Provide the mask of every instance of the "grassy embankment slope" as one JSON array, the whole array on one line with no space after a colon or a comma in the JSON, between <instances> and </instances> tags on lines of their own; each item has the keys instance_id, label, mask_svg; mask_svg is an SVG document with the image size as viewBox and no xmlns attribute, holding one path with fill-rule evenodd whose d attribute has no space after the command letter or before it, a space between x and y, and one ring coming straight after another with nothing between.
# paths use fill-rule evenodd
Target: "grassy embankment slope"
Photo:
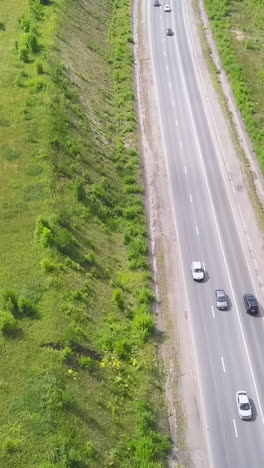
<instances>
[{"instance_id":1,"label":"grassy embankment slope","mask_svg":"<svg viewBox=\"0 0 264 468\"><path fill-rule=\"evenodd\" d=\"M205 0L205 5L212 27L222 61L232 87L235 98L242 115L253 144L262 171L264 171L264 102L263 98L264 94L264 5L263 0Z\"/></svg>"},{"instance_id":2,"label":"grassy embankment slope","mask_svg":"<svg viewBox=\"0 0 264 468\"><path fill-rule=\"evenodd\" d=\"M154 323L150 308L153 297L150 286L146 235L134 112L129 0L104 0L88 1L2 0L0 6L0 135L1 180L0 279L1 287L0 334L0 466L6 468L123 467L165 467L165 456L168 446L164 401L156 353L156 339L153 335Z\"/></svg>"}]
</instances>

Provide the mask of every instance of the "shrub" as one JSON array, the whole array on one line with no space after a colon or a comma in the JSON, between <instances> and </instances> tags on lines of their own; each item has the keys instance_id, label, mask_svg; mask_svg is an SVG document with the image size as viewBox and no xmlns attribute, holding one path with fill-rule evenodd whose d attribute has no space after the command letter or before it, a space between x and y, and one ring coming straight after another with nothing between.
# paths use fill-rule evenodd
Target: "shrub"
<instances>
[{"instance_id":1,"label":"shrub","mask_svg":"<svg viewBox=\"0 0 264 468\"><path fill-rule=\"evenodd\" d=\"M154 320L153 316L149 313L148 307L146 305L142 305L138 307L137 308L132 322L133 326L139 334L140 338L144 341L145 340L150 336L153 331L155 323Z\"/></svg>"},{"instance_id":2,"label":"shrub","mask_svg":"<svg viewBox=\"0 0 264 468\"><path fill-rule=\"evenodd\" d=\"M58 250L60 250L62 253L67 254L71 253L72 249L76 245L76 241L72 234L66 229L58 226L56 227L55 236L55 244Z\"/></svg>"},{"instance_id":3,"label":"shrub","mask_svg":"<svg viewBox=\"0 0 264 468\"><path fill-rule=\"evenodd\" d=\"M31 32L26 33L25 44L29 52L36 53L38 52L39 48L37 38L35 34Z\"/></svg>"},{"instance_id":4,"label":"shrub","mask_svg":"<svg viewBox=\"0 0 264 468\"><path fill-rule=\"evenodd\" d=\"M83 181L78 178L74 181L74 183L73 187L75 198L79 201L84 202L86 198L86 194Z\"/></svg>"},{"instance_id":5,"label":"shrub","mask_svg":"<svg viewBox=\"0 0 264 468\"><path fill-rule=\"evenodd\" d=\"M61 263L58 263L54 262L52 258L46 257L40 261L42 271L46 273L50 273L63 271L64 267L65 266Z\"/></svg>"},{"instance_id":6,"label":"shrub","mask_svg":"<svg viewBox=\"0 0 264 468\"><path fill-rule=\"evenodd\" d=\"M130 356L131 352L131 345L126 338L122 338L121 340L115 342L114 345L114 350L119 357L123 359L127 359Z\"/></svg>"},{"instance_id":7,"label":"shrub","mask_svg":"<svg viewBox=\"0 0 264 468\"><path fill-rule=\"evenodd\" d=\"M11 312L12 314L16 314L18 311L18 294L11 290L8 290L3 293L3 306L4 310Z\"/></svg>"},{"instance_id":8,"label":"shrub","mask_svg":"<svg viewBox=\"0 0 264 468\"><path fill-rule=\"evenodd\" d=\"M6 439L2 444L2 448L4 453L7 454L12 454L18 451L21 447L21 441L18 439Z\"/></svg>"},{"instance_id":9,"label":"shrub","mask_svg":"<svg viewBox=\"0 0 264 468\"><path fill-rule=\"evenodd\" d=\"M35 64L36 68L37 75L38 73L39 75L44 73L43 62L41 60L37 60Z\"/></svg>"},{"instance_id":10,"label":"shrub","mask_svg":"<svg viewBox=\"0 0 264 468\"><path fill-rule=\"evenodd\" d=\"M69 363L71 360L73 356L73 352L71 348L69 347L64 348L61 352L61 358L62 362L67 363Z\"/></svg>"},{"instance_id":11,"label":"shrub","mask_svg":"<svg viewBox=\"0 0 264 468\"><path fill-rule=\"evenodd\" d=\"M90 265L94 264L95 262L95 254L92 252L90 252L84 256L85 261Z\"/></svg>"},{"instance_id":12,"label":"shrub","mask_svg":"<svg viewBox=\"0 0 264 468\"><path fill-rule=\"evenodd\" d=\"M115 289L112 294L112 302L120 309L124 309L124 302L123 295L121 289Z\"/></svg>"},{"instance_id":13,"label":"shrub","mask_svg":"<svg viewBox=\"0 0 264 468\"><path fill-rule=\"evenodd\" d=\"M85 453L87 457L92 458L95 454L96 450L95 449L94 443L92 441L88 441L87 443L86 441L85 448Z\"/></svg>"},{"instance_id":14,"label":"shrub","mask_svg":"<svg viewBox=\"0 0 264 468\"><path fill-rule=\"evenodd\" d=\"M19 23L24 32L28 32L30 31L31 21L29 18L23 16L19 21Z\"/></svg>"},{"instance_id":15,"label":"shrub","mask_svg":"<svg viewBox=\"0 0 264 468\"><path fill-rule=\"evenodd\" d=\"M71 348L74 349L75 346L79 344L82 339L84 338L84 334L83 330L79 327L75 325L69 325L66 329L64 333L64 340L63 340L66 345Z\"/></svg>"},{"instance_id":16,"label":"shrub","mask_svg":"<svg viewBox=\"0 0 264 468\"><path fill-rule=\"evenodd\" d=\"M78 359L80 366L90 371L94 371L96 367L96 361L90 357L84 356L80 356Z\"/></svg>"},{"instance_id":17,"label":"shrub","mask_svg":"<svg viewBox=\"0 0 264 468\"><path fill-rule=\"evenodd\" d=\"M19 50L19 57L23 62L27 63L29 59L28 53L28 49L25 47L20 47Z\"/></svg>"},{"instance_id":18,"label":"shrub","mask_svg":"<svg viewBox=\"0 0 264 468\"><path fill-rule=\"evenodd\" d=\"M53 234L49 225L49 223L45 218L39 217L36 222L35 233L35 237L43 247L53 246L52 245L54 241L53 236Z\"/></svg>"},{"instance_id":19,"label":"shrub","mask_svg":"<svg viewBox=\"0 0 264 468\"><path fill-rule=\"evenodd\" d=\"M32 88L33 91L38 92L42 90L46 85L45 81L42 79L39 78L35 79L31 79L27 81L27 85L31 88Z\"/></svg>"},{"instance_id":20,"label":"shrub","mask_svg":"<svg viewBox=\"0 0 264 468\"><path fill-rule=\"evenodd\" d=\"M155 296L153 292L150 288L146 287L142 287L136 292L136 296L140 304L147 304L153 302L153 301L155 298Z\"/></svg>"},{"instance_id":21,"label":"shrub","mask_svg":"<svg viewBox=\"0 0 264 468\"><path fill-rule=\"evenodd\" d=\"M3 333L7 335L12 335L17 329L17 323L14 317L11 312L7 311L5 311L0 314L0 328Z\"/></svg>"},{"instance_id":22,"label":"shrub","mask_svg":"<svg viewBox=\"0 0 264 468\"><path fill-rule=\"evenodd\" d=\"M146 254L148 251L148 247L147 243L144 238L137 238L131 243L129 248L128 251L128 256L130 260L135 259L139 257L143 254Z\"/></svg>"},{"instance_id":23,"label":"shrub","mask_svg":"<svg viewBox=\"0 0 264 468\"><path fill-rule=\"evenodd\" d=\"M19 314L22 316L32 317L36 315L36 311L35 307L30 300L25 297L21 296L20 296L18 300L18 306Z\"/></svg>"}]
</instances>

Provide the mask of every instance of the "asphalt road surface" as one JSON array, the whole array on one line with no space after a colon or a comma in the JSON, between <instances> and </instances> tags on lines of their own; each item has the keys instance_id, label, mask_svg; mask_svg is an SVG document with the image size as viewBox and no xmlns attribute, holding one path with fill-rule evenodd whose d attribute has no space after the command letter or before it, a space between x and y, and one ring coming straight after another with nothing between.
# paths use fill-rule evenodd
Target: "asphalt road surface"
<instances>
[{"instance_id":1,"label":"asphalt road surface","mask_svg":"<svg viewBox=\"0 0 264 468\"><path fill-rule=\"evenodd\" d=\"M164 13L164 0L159 8L153 6L154 1L146 0L146 13L153 71L157 94L169 182L176 228L181 252L181 260L188 298L188 313L191 319L198 365L198 369L203 409L211 463L214 468L264 468L264 326L262 310L257 318L246 314L242 297L244 293L255 293L254 281L244 251L243 244L239 231L226 176L223 171L217 138L212 116L209 112L198 71L191 36L185 0L171 0L171 13ZM236 390L247 390L253 406L253 417L251 421L241 421L237 413L235 394ZM195 283L191 276L191 262L196 260L204 262L207 273L204 283ZM229 298L229 309L223 312L216 309L214 291L219 288L225 290ZM171 28L175 34L170 37L166 36L166 28Z\"/></svg>"}]
</instances>

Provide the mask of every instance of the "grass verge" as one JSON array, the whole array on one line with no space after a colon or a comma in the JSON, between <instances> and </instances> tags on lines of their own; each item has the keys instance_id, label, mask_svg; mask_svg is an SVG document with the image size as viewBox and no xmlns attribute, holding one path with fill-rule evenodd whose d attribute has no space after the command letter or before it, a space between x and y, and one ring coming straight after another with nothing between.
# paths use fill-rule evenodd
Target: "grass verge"
<instances>
[{"instance_id":1,"label":"grass verge","mask_svg":"<svg viewBox=\"0 0 264 468\"><path fill-rule=\"evenodd\" d=\"M2 261L0 275L1 286L0 337L1 362L0 399L1 430L0 465L7 467L61 468L68 467L165 467L165 456L169 448L163 391L156 352L156 343L151 306L153 300L148 261L148 249L140 173L132 77L133 60L131 48L130 19L130 2L122 0L94 2L59 0L51 2L44 0L3 0L0 7L0 42L3 53L0 78L1 178L1 212L0 253Z\"/></svg>"},{"instance_id":2,"label":"grass verge","mask_svg":"<svg viewBox=\"0 0 264 468\"><path fill-rule=\"evenodd\" d=\"M263 72L263 46L264 40L263 36L264 14L263 1L244 0L240 1L232 0L205 0L205 5L217 45L221 59L231 85L236 101L241 113L258 159L262 172L264 169L264 153L263 144L264 136L263 123L264 109L262 96L264 87Z\"/></svg>"}]
</instances>

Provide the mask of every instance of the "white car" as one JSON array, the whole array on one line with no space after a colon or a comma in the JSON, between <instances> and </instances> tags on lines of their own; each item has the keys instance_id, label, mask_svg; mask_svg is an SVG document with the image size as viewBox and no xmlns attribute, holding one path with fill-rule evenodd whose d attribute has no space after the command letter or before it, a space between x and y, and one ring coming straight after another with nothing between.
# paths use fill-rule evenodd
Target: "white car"
<instances>
[{"instance_id":1,"label":"white car","mask_svg":"<svg viewBox=\"0 0 264 468\"><path fill-rule=\"evenodd\" d=\"M167 3L164 7L164 12L171 12L171 8Z\"/></svg>"},{"instance_id":2,"label":"white car","mask_svg":"<svg viewBox=\"0 0 264 468\"><path fill-rule=\"evenodd\" d=\"M199 261L193 261L191 265L192 276L195 281L202 281L204 278L205 274L203 266L201 262Z\"/></svg>"},{"instance_id":3,"label":"white car","mask_svg":"<svg viewBox=\"0 0 264 468\"><path fill-rule=\"evenodd\" d=\"M251 405L246 391L237 391L236 394L236 401L238 412L240 419L244 420L248 420L252 418L252 407Z\"/></svg>"}]
</instances>

